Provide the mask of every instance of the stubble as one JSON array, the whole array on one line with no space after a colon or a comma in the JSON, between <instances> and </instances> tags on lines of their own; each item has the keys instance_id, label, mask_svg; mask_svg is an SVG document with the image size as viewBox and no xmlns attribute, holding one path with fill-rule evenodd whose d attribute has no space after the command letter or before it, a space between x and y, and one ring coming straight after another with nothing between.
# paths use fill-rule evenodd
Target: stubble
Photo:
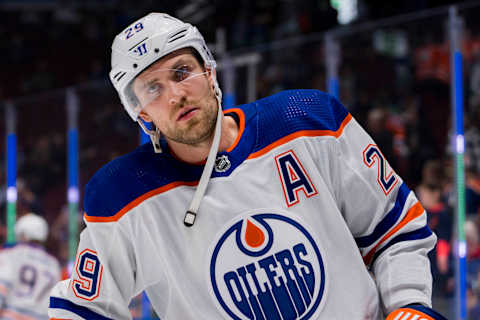
<instances>
[{"instance_id":1,"label":"stubble","mask_svg":"<svg viewBox=\"0 0 480 320\"><path fill-rule=\"evenodd\" d=\"M171 128L168 132L164 132L165 137L176 142L189 145L197 145L213 137L217 116L217 100L211 96L207 100L205 108L199 109L198 112L199 114L188 120L184 126ZM186 103L182 103L178 108L183 107ZM189 105L200 105L193 103L193 104L187 103ZM176 107L174 114L176 114L177 109Z\"/></svg>"}]
</instances>

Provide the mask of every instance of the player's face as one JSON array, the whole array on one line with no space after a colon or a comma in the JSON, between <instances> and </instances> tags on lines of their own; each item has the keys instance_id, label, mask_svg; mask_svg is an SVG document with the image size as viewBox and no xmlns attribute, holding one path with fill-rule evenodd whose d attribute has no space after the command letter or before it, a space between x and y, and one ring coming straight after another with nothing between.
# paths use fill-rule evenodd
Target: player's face
<instances>
[{"instance_id":1,"label":"player's face","mask_svg":"<svg viewBox=\"0 0 480 320\"><path fill-rule=\"evenodd\" d=\"M142 107L140 115L147 123L152 121L166 138L184 144L195 145L207 140L213 136L216 121L218 106L213 89L212 72L203 68L189 49L181 49L162 58L139 75L133 83L133 89Z\"/></svg>"}]
</instances>

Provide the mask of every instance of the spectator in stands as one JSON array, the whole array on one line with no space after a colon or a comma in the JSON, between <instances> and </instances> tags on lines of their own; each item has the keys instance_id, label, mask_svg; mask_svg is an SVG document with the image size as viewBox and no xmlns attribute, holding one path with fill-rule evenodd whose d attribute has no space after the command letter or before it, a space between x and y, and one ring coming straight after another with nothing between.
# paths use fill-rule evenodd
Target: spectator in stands
<instances>
[{"instance_id":1,"label":"spectator in stands","mask_svg":"<svg viewBox=\"0 0 480 320\"><path fill-rule=\"evenodd\" d=\"M441 160L429 160L423 165L421 183L417 186L416 191L417 196L427 212L428 225L436 234L438 239L436 248L430 252L429 256L431 261L432 272L434 279L434 286L444 293L448 292L447 283L448 279L452 271L449 264L450 252L450 244L452 233L452 217L451 208L448 207L446 199L443 194L443 187L444 179L443 166Z\"/></svg>"},{"instance_id":2,"label":"spectator in stands","mask_svg":"<svg viewBox=\"0 0 480 320\"><path fill-rule=\"evenodd\" d=\"M467 245L467 280L477 282L480 270L480 237L478 225L478 219L467 219L464 226L465 232L465 237Z\"/></svg>"},{"instance_id":3,"label":"spectator in stands","mask_svg":"<svg viewBox=\"0 0 480 320\"><path fill-rule=\"evenodd\" d=\"M476 217L480 215L480 178L477 172L473 170L471 166L465 166L466 181L465 179L466 187L465 193L466 207L466 214L470 216Z\"/></svg>"},{"instance_id":4,"label":"spectator in stands","mask_svg":"<svg viewBox=\"0 0 480 320\"><path fill-rule=\"evenodd\" d=\"M17 186L17 197L16 206L17 216L21 216L31 211L40 212L41 210L40 202L37 195L33 192L31 188L26 179L22 177L18 177L16 182Z\"/></svg>"},{"instance_id":5,"label":"spectator in stands","mask_svg":"<svg viewBox=\"0 0 480 320\"><path fill-rule=\"evenodd\" d=\"M465 159L466 165L470 166L472 170L478 175L480 172L480 100L477 104L473 104L470 111L466 115L464 120L465 128Z\"/></svg>"},{"instance_id":6,"label":"spectator in stands","mask_svg":"<svg viewBox=\"0 0 480 320\"><path fill-rule=\"evenodd\" d=\"M480 105L480 52L476 52L473 57L469 80L470 84L471 103L474 105Z\"/></svg>"},{"instance_id":7,"label":"spectator in stands","mask_svg":"<svg viewBox=\"0 0 480 320\"><path fill-rule=\"evenodd\" d=\"M464 133L465 141L464 161L465 167L465 188L466 214L469 215L476 216L480 214L480 132L479 128L480 124L480 112L477 110L472 110L472 112L466 114L464 118L465 134ZM454 145L452 142L454 138L454 133L452 129L449 132L449 140L451 143L446 146L446 151L449 156L454 157L453 147Z\"/></svg>"},{"instance_id":8,"label":"spectator in stands","mask_svg":"<svg viewBox=\"0 0 480 320\"><path fill-rule=\"evenodd\" d=\"M467 311L468 319L480 319L480 308L478 292L478 283L475 287L473 281L467 281Z\"/></svg>"}]
</instances>

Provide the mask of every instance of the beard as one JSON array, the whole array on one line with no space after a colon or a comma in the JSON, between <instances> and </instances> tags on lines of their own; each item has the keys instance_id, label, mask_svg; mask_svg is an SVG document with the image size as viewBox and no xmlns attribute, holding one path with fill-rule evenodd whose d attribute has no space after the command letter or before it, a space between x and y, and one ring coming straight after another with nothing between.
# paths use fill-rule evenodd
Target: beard
<instances>
[{"instance_id":1,"label":"beard","mask_svg":"<svg viewBox=\"0 0 480 320\"><path fill-rule=\"evenodd\" d=\"M162 133L166 138L179 143L190 145L196 145L209 139L213 136L217 119L218 106L216 98L214 96L210 96L204 101L205 107L198 110L198 114L184 124L180 127L172 127L166 130ZM183 103L177 107L179 108L186 104L191 105L203 105L200 101L199 103Z\"/></svg>"}]
</instances>

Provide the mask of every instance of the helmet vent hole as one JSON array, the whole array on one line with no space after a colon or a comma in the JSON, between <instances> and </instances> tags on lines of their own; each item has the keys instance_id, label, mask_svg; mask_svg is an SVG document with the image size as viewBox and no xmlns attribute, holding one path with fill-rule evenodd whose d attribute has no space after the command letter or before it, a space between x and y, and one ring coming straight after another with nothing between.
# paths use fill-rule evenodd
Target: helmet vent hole
<instances>
[{"instance_id":1,"label":"helmet vent hole","mask_svg":"<svg viewBox=\"0 0 480 320\"><path fill-rule=\"evenodd\" d=\"M175 41L179 39L184 37L186 35L187 31L187 29L184 29L180 31L171 36L167 42L168 43L174 42Z\"/></svg>"},{"instance_id":2,"label":"helmet vent hole","mask_svg":"<svg viewBox=\"0 0 480 320\"><path fill-rule=\"evenodd\" d=\"M155 48L154 51L156 53L160 52L159 51L159 48Z\"/></svg>"},{"instance_id":3,"label":"helmet vent hole","mask_svg":"<svg viewBox=\"0 0 480 320\"><path fill-rule=\"evenodd\" d=\"M139 66L136 64L137 63L133 64L133 68L137 68Z\"/></svg>"}]
</instances>

